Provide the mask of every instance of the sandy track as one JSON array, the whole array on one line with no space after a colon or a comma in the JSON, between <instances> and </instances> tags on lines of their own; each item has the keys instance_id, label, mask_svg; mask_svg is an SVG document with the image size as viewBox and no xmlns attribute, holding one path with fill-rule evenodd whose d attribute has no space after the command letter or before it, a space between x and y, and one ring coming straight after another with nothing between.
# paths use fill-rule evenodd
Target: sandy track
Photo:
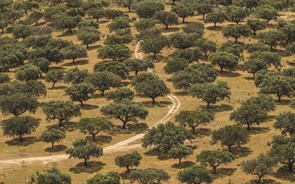
<instances>
[{"instance_id":1,"label":"sandy track","mask_svg":"<svg viewBox=\"0 0 295 184\"><path fill-rule=\"evenodd\" d=\"M69 155L64 154L62 155L47 156L41 157L36 157L24 158L16 159L4 160L0 160L0 168L3 167L11 165L16 165L24 163L35 163L37 162L46 164L47 163L52 162L56 162L64 160L69 158ZM107 154L120 151L120 152L124 151L128 151L134 149L139 149L141 148L140 144L130 144L144 137L145 133L141 133L134 136L130 138L112 145L103 148L104 152L104 154ZM172 104L169 108L169 110L167 113L163 118L153 125L153 127L157 126L159 124L168 122L177 112L180 108L181 104L179 100L176 96L172 95L168 95L167 97L171 100ZM134 52L135 58L141 59L143 58L143 54L139 51L140 49L140 43L139 41L136 45Z\"/></svg>"}]
</instances>

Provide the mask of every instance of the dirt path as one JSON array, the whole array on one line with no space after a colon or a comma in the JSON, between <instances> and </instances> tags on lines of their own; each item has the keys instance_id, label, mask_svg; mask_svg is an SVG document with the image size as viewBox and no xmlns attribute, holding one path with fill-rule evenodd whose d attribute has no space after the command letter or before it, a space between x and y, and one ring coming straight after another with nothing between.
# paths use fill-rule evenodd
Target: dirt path
<instances>
[{"instance_id":1,"label":"dirt path","mask_svg":"<svg viewBox=\"0 0 295 184\"><path fill-rule=\"evenodd\" d=\"M46 164L50 162L58 162L69 158L69 156L65 154L62 155L46 156L42 157L20 158L21 159L0 160L0 170L2 166L3 167L12 165L16 165L24 163L26 164L31 163L35 163L37 162ZM144 137L145 133L141 133L134 136L130 138L112 145L103 148L104 152L104 154L109 154L109 153L126 151L134 149L139 149L141 148L140 144L130 144ZM168 122L177 112L180 108L181 104L179 100L176 96L172 95L168 95L167 97L171 100L172 104L169 108L169 110L165 116L163 118L153 125L153 127L157 126L159 124ZM140 49L140 43L139 41L136 45L134 52L135 58L141 59L143 58L143 54L139 51Z\"/></svg>"}]
</instances>

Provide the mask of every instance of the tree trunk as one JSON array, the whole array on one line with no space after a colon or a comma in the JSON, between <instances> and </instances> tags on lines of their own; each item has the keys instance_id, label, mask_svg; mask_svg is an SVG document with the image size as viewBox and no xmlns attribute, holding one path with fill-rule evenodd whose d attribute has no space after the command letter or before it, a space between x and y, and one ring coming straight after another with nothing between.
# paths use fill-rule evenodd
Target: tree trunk
<instances>
[{"instance_id":1,"label":"tree trunk","mask_svg":"<svg viewBox=\"0 0 295 184\"><path fill-rule=\"evenodd\" d=\"M195 128L197 127L192 127L192 133L195 134Z\"/></svg>"},{"instance_id":2,"label":"tree trunk","mask_svg":"<svg viewBox=\"0 0 295 184\"><path fill-rule=\"evenodd\" d=\"M22 142L23 140L22 134L19 134L19 141Z\"/></svg>"},{"instance_id":3,"label":"tree trunk","mask_svg":"<svg viewBox=\"0 0 295 184\"><path fill-rule=\"evenodd\" d=\"M225 67L221 66L220 65L221 73L223 73L224 69L223 68Z\"/></svg>"},{"instance_id":4,"label":"tree trunk","mask_svg":"<svg viewBox=\"0 0 295 184\"><path fill-rule=\"evenodd\" d=\"M126 126L127 122L123 121L123 125L122 128L125 129L126 129Z\"/></svg>"},{"instance_id":5,"label":"tree trunk","mask_svg":"<svg viewBox=\"0 0 295 184\"><path fill-rule=\"evenodd\" d=\"M256 30L253 30L253 35L256 36Z\"/></svg>"},{"instance_id":6,"label":"tree trunk","mask_svg":"<svg viewBox=\"0 0 295 184\"><path fill-rule=\"evenodd\" d=\"M138 71L135 71L135 76L139 75L138 74Z\"/></svg>"},{"instance_id":7,"label":"tree trunk","mask_svg":"<svg viewBox=\"0 0 295 184\"><path fill-rule=\"evenodd\" d=\"M235 38L235 43L239 42L238 41L238 38Z\"/></svg>"},{"instance_id":8,"label":"tree trunk","mask_svg":"<svg viewBox=\"0 0 295 184\"><path fill-rule=\"evenodd\" d=\"M99 21L99 18L96 18L97 22Z\"/></svg>"},{"instance_id":9,"label":"tree trunk","mask_svg":"<svg viewBox=\"0 0 295 184\"><path fill-rule=\"evenodd\" d=\"M213 166L213 173L216 174L217 172L216 173L217 167L215 166Z\"/></svg>"},{"instance_id":10,"label":"tree trunk","mask_svg":"<svg viewBox=\"0 0 295 184\"><path fill-rule=\"evenodd\" d=\"M55 148L54 147L54 142L51 142L51 149Z\"/></svg>"},{"instance_id":11,"label":"tree trunk","mask_svg":"<svg viewBox=\"0 0 295 184\"><path fill-rule=\"evenodd\" d=\"M153 53L154 60L155 58L156 60L156 57L157 53Z\"/></svg>"},{"instance_id":12,"label":"tree trunk","mask_svg":"<svg viewBox=\"0 0 295 184\"><path fill-rule=\"evenodd\" d=\"M62 120L60 120L59 123L59 127L62 127Z\"/></svg>"},{"instance_id":13,"label":"tree trunk","mask_svg":"<svg viewBox=\"0 0 295 184\"><path fill-rule=\"evenodd\" d=\"M217 27L217 23L215 21L214 23L214 27L216 28Z\"/></svg>"},{"instance_id":14,"label":"tree trunk","mask_svg":"<svg viewBox=\"0 0 295 184\"><path fill-rule=\"evenodd\" d=\"M231 152L232 152L231 147L231 145L228 145L228 151Z\"/></svg>"},{"instance_id":15,"label":"tree trunk","mask_svg":"<svg viewBox=\"0 0 295 184\"><path fill-rule=\"evenodd\" d=\"M92 139L95 143L96 139L96 134L92 134Z\"/></svg>"},{"instance_id":16,"label":"tree trunk","mask_svg":"<svg viewBox=\"0 0 295 184\"><path fill-rule=\"evenodd\" d=\"M89 48L89 44L87 42L86 44L86 48Z\"/></svg>"},{"instance_id":17,"label":"tree trunk","mask_svg":"<svg viewBox=\"0 0 295 184\"><path fill-rule=\"evenodd\" d=\"M131 12L131 8L132 7L128 6L128 11Z\"/></svg>"},{"instance_id":18,"label":"tree trunk","mask_svg":"<svg viewBox=\"0 0 295 184\"><path fill-rule=\"evenodd\" d=\"M75 58L73 58L72 61L72 63L75 63Z\"/></svg>"},{"instance_id":19,"label":"tree trunk","mask_svg":"<svg viewBox=\"0 0 295 184\"><path fill-rule=\"evenodd\" d=\"M250 123L247 123L247 129L249 132L250 128Z\"/></svg>"},{"instance_id":20,"label":"tree trunk","mask_svg":"<svg viewBox=\"0 0 295 184\"><path fill-rule=\"evenodd\" d=\"M179 166L183 165L181 163L181 158L179 158L179 164L178 162Z\"/></svg>"},{"instance_id":21,"label":"tree trunk","mask_svg":"<svg viewBox=\"0 0 295 184\"><path fill-rule=\"evenodd\" d=\"M155 97L152 97L152 103L155 104L156 100L155 102Z\"/></svg>"},{"instance_id":22,"label":"tree trunk","mask_svg":"<svg viewBox=\"0 0 295 184\"><path fill-rule=\"evenodd\" d=\"M80 101L81 108L82 107L84 107L84 105L83 101Z\"/></svg>"},{"instance_id":23,"label":"tree trunk","mask_svg":"<svg viewBox=\"0 0 295 184\"><path fill-rule=\"evenodd\" d=\"M211 108L210 107L210 102L207 102L207 109Z\"/></svg>"},{"instance_id":24,"label":"tree trunk","mask_svg":"<svg viewBox=\"0 0 295 184\"><path fill-rule=\"evenodd\" d=\"M169 29L169 25L167 24L165 26L167 31Z\"/></svg>"},{"instance_id":25,"label":"tree trunk","mask_svg":"<svg viewBox=\"0 0 295 184\"><path fill-rule=\"evenodd\" d=\"M205 18L205 14L202 15L202 20L206 19Z\"/></svg>"},{"instance_id":26,"label":"tree trunk","mask_svg":"<svg viewBox=\"0 0 295 184\"><path fill-rule=\"evenodd\" d=\"M185 17L182 17L182 23L185 23Z\"/></svg>"},{"instance_id":27,"label":"tree trunk","mask_svg":"<svg viewBox=\"0 0 295 184\"><path fill-rule=\"evenodd\" d=\"M102 96L104 96L104 94L105 90L102 90L101 93Z\"/></svg>"},{"instance_id":28,"label":"tree trunk","mask_svg":"<svg viewBox=\"0 0 295 184\"><path fill-rule=\"evenodd\" d=\"M57 82L53 82L52 87L53 90L55 86L55 84Z\"/></svg>"},{"instance_id":29,"label":"tree trunk","mask_svg":"<svg viewBox=\"0 0 295 184\"><path fill-rule=\"evenodd\" d=\"M293 164L294 163L290 162L288 164L288 171L291 172L293 171Z\"/></svg>"},{"instance_id":30,"label":"tree trunk","mask_svg":"<svg viewBox=\"0 0 295 184\"><path fill-rule=\"evenodd\" d=\"M280 95L276 95L278 96L278 101L281 102L281 99L282 95L278 94Z\"/></svg>"},{"instance_id":31,"label":"tree trunk","mask_svg":"<svg viewBox=\"0 0 295 184\"><path fill-rule=\"evenodd\" d=\"M259 183L261 183L262 176L258 175L258 179L257 183L261 184Z\"/></svg>"},{"instance_id":32,"label":"tree trunk","mask_svg":"<svg viewBox=\"0 0 295 184\"><path fill-rule=\"evenodd\" d=\"M87 158L84 158L84 166L87 166L88 165L87 160Z\"/></svg>"},{"instance_id":33,"label":"tree trunk","mask_svg":"<svg viewBox=\"0 0 295 184\"><path fill-rule=\"evenodd\" d=\"M130 169L128 164L127 167L126 165L127 173L130 173Z\"/></svg>"}]
</instances>

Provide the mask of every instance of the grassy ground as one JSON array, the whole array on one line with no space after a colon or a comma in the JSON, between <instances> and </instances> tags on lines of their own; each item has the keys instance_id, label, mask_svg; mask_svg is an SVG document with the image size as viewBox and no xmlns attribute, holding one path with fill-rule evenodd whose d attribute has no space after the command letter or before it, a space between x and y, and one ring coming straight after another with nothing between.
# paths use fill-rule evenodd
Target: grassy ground
<instances>
[{"instance_id":1,"label":"grassy ground","mask_svg":"<svg viewBox=\"0 0 295 184\"><path fill-rule=\"evenodd\" d=\"M234 71L230 73L226 72L219 75L218 80L227 81L231 89L232 94L230 101L223 101L215 105L214 109L216 112L214 122L199 127L192 144L196 147L194 155L184 160L184 166L180 168L174 165L178 161L170 159L159 159L154 150L144 149L137 150L144 156L139 168L146 168L150 167L161 168L167 170L171 176L169 183L179 183L176 179L176 173L185 167L191 166L196 163L195 157L201 150L208 149L216 149L221 148L220 145L210 145L210 132L226 125L234 124L229 118L229 114L248 98L256 95L260 91L255 86L250 74L240 71ZM57 163L23 163L19 165L13 165L9 167L0 167L0 179L7 183L23 183L29 180L32 173L54 166L60 168L71 175L75 184L83 183L97 172L105 173L109 171L119 171L124 178L124 168L118 168L114 163L114 157L122 153L115 153L111 154L107 154L97 159L91 159L92 162L89 168L81 167L81 160L74 159L70 159ZM266 143L271 140L273 136L280 133L272 128L274 117L284 111L292 111L287 105L287 99L284 99L282 103L277 103L277 109L271 113L271 118L267 122L252 128L250 141L239 150L235 150L238 156L237 159L229 164L220 166L214 183L222 184L230 182L236 184L247 183L255 177L243 173L240 168L240 162L254 158L261 153L264 153L271 148ZM83 138L86 136L78 131L74 124L80 119L75 118L67 128L67 138L58 144L60 148L55 152L51 152L46 149L50 145L39 141L38 138L48 125L53 125L57 122L46 122L44 115L39 108L35 116L41 119L41 124L35 133L32 134L30 140L25 141L28 145L19 145L9 137L2 136L2 130L0 130L0 159L7 159L60 154L63 154L66 147L70 146L72 141L78 138ZM170 76L165 74L163 70L165 64L164 59L155 64L156 66L154 73L158 75L164 80L181 102L181 110L191 110L199 108L203 108L205 104L198 99L194 99L180 91L174 89L172 85L168 80ZM73 65L69 60L53 67L60 67L67 69L77 66L81 69L87 69L92 71L94 64L100 61L96 56L96 50L104 41L100 41L88 50L88 58L78 61ZM110 103L96 94L94 98L86 102L87 106L82 111L82 117L95 117L100 115L99 108ZM46 97L41 97L40 102L46 102L57 99L64 100L69 99L64 94L64 90L68 85L59 82L56 89L50 89L51 84L46 84L48 89L48 93ZM146 102L150 114L145 122L150 126L166 115L168 109L168 105L152 107ZM291 183L295 182L295 177L286 175L281 170L273 176L268 177L267 183ZM227 39L222 36L221 29L206 29L204 37L214 41L220 44L232 39ZM111 141L103 144L104 146L118 142L134 135L134 132L128 133L124 132L119 134L114 134ZM79 43L75 35L65 36L61 36L61 32L55 32L53 37L58 37ZM106 27L107 23L100 23L100 32L105 35L109 32ZM292 61L294 57L283 57L283 67L290 67L288 61ZM165 49L161 55L165 58L173 51L170 49ZM197 16L187 19L188 22L199 21L201 17ZM295 16L289 12L284 12L283 18L289 18ZM149 99L136 97L135 101L145 102L149 101ZM253 42L253 39L246 38L239 41L245 43ZM135 42L129 45L131 50L135 49ZM169 101L168 98L159 98L158 101ZM228 23L223 23L219 27L225 27ZM178 28L183 25L178 25L173 28ZM244 57L249 56L245 52ZM126 179L123 183L129 183ZM134 12L130 14L134 17ZM119 125L119 122L113 121Z\"/></svg>"}]
</instances>

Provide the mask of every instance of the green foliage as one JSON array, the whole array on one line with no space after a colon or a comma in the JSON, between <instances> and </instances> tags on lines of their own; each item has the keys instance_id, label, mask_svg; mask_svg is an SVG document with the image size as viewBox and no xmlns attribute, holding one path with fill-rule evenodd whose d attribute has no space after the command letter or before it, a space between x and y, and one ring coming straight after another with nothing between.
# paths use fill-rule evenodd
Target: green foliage
<instances>
[{"instance_id":1,"label":"green foliage","mask_svg":"<svg viewBox=\"0 0 295 184\"><path fill-rule=\"evenodd\" d=\"M106 62L101 62L94 65L94 71L96 72L100 72L107 71L115 74L119 76L123 79L126 79L129 74L130 70L127 65L123 62L109 61L104 61Z\"/></svg>"},{"instance_id":2,"label":"green foliage","mask_svg":"<svg viewBox=\"0 0 295 184\"><path fill-rule=\"evenodd\" d=\"M2 73L0 73L0 84L9 82L10 81L10 77L6 74Z\"/></svg>"},{"instance_id":3,"label":"green foliage","mask_svg":"<svg viewBox=\"0 0 295 184\"><path fill-rule=\"evenodd\" d=\"M100 72L95 72L89 75L86 79L86 81L93 85L94 87L100 91L101 91L102 96L104 96L104 92L112 88L120 87L121 85L121 80L120 76L117 75L113 73L107 71L104 71Z\"/></svg>"},{"instance_id":4,"label":"green foliage","mask_svg":"<svg viewBox=\"0 0 295 184\"><path fill-rule=\"evenodd\" d=\"M188 168L185 169L179 172L178 173L178 179L183 183L189 184L196 183L211 183L213 179L211 174L209 172L205 166L199 165L195 165L195 166Z\"/></svg>"},{"instance_id":5,"label":"green foliage","mask_svg":"<svg viewBox=\"0 0 295 184\"><path fill-rule=\"evenodd\" d=\"M89 70L79 70L78 67L76 67L71 69L66 72L63 79L64 79L64 82L69 83L76 84L81 83L90 75L88 71Z\"/></svg>"},{"instance_id":6,"label":"green foliage","mask_svg":"<svg viewBox=\"0 0 295 184\"><path fill-rule=\"evenodd\" d=\"M185 49L177 49L172 55L172 57L184 59L188 61L190 63L195 62L193 61L198 61L202 58L202 54L200 49L198 48L189 48Z\"/></svg>"},{"instance_id":7,"label":"green foliage","mask_svg":"<svg viewBox=\"0 0 295 184\"><path fill-rule=\"evenodd\" d=\"M267 5L263 5L258 7L257 8L256 12L255 12L257 17L260 18L265 19L267 22L268 25L269 21L274 19L279 15L276 9L271 6Z\"/></svg>"},{"instance_id":8,"label":"green foliage","mask_svg":"<svg viewBox=\"0 0 295 184\"><path fill-rule=\"evenodd\" d=\"M124 15L124 12L120 11L122 10L109 9L105 9L104 12L104 16L108 19L113 19Z\"/></svg>"},{"instance_id":9,"label":"green foliage","mask_svg":"<svg viewBox=\"0 0 295 184\"><path fill-rule=\"evenodd\" d=\"M163 10L164 11L159 11L155 13L155 19L156 19L162 23L166 28L166 30L167 28L168 30L170 25L174 25L178 24L178 18L176 14L169 12L167 12Z\"/></svg>"},{"instance_id":10,"label":"green foliage","mask_svg":"<svg viewBox=\"0 0 295 184\"><path fill-rule=\"evenodd\" d=\"M82 108L84 105L84 103L82 102L89 100L91 97L95 92L95 88L92 84L84 82L76 84L74 84L70 87L65 90L66 95L68 95L72 101L76 101L80 102Z\"/></svg>"},{"instance_id":11,"label":"green foliage","mask_svg":"<svg viewBox=\"0 0 295 184\"><path fill-rule=\"evenodd\" d=\"M257 183L261 183L261 179L266 176L272 174L273 170L273 169L276 164L275 160L271 157L267 155L261 154L257 157L257 158L243 162L241 163L243 172L247 173L248 174L256 175L258 176L258 180Z\"/></svg>"},{"instance_id":12,"label":"green foliage","mask_svg":"<svg viewBox=\"0 0 295 184\"><path fill-rule=\"evenodd\" d=\"M129 21L130 21L128 17L122 16L120 17L118 17L113 20L108 26L108 27L110 31L111 32L121 29L125 29L130 28L130 26Z\"/></svg>"},{"instance_id":13,"label":"green foliage","mask_svg":"<svg viewBox=\"0 0 295 184\"><path fill-rule=\"evenodd\" d=\"M137 76L135 76L132 82L135 88L135 91L140 95L142 95L146 97L152 98L153 103L155 103L155 99L160 96L165 96L169 94L170 94L170 90L166 85L163 80L160 79L156 76L148 78L145 80L138 81L138 78L144 78L142 77L149 74L142 73ZM152 74L150 74L150 75L154 75ZM154 79L151 79L152 78Z\"/></svg>"},{"instance_id":14,"label":"green foliage","mask_svg":"<svg viewBox=\"0 0 295 184\"><path fill-rule=\"evenodd\" d=\"M68 122L71 118L80 116L81 114L79 106L74 105L72 102L68 101L51 101L47 103L46 103L42 110L46 116L46 120L48 121L57 119L59 122L59 126L62 126L63 121L64 122Z\"/></svg>"},{"instance_id":15,"label":"green foliage","mask_svg":"<svg viewBox=\"0 0 295 184\"><path fill-rule=\"evenodd\" d=\"M47 73L49 71L50 61L49 63L48 59L44 58L40 57L42 58L38 58L32 59L30 60L29 63L38 67L42 72Z\"/></svg>"},{"instance_id":16,"label":"green foliage","mask_svg":"<svg viewBox=\"0 0 295 184\"><path fill-rule=\"evenodd\" d=\"M215 104L219 101L226 99L230 99L230 95L231 95L230 89L227 83L222 81L218 81L216 84L212 83L196 84L192 85L191 89L190 90L190 94L194 97L202 99L202 101L206 102L207 104L207 108L211 107L210 106L210 104Z\"/></svg>"},{"instance_id":17,"label":"green foliage","mask_svg":"<svg viewBox=\"0 0 295 184\"><path fill-rule=\"evenodd\" d=\"M203 124L211 122L214 118L212 114L207 111L202 109L197 109L199 110L191 111L181 111L176 117L176 121L178 122L185 127L186 126L190 126L188 127L192 128L192 132L195 133L195 129L201 124Z\"/></svg>"},{"instance_id":18,"label":"green foliage","mask_svg":"<svg viewBox=\"0 0 295 184\"><path fill-rule=\"evenodd\" d=\"M181 160L184 158L186 158L193 154L193 149L187 146L183 145L179 145L179 146L172 148L168 151L168 156L169 154L172 158L180 160L179 161L179 163L177 164L181 165Z\"/></svg>"},{"instance_id":19,"label":"green foliage","mask_svg":"<svg viewBox=\"0 0 295 184\"><path fill-rule=\"evenodd\" d=\"M16 77L16 79L21 80L19 81L23 81L36 80L40 78L42 72L41 72L40 68L34 65L30 64L22 66L18 67L15 73Z\"/></svg>"},{"instance_id":20,"label":"green foliage","mask_svg":"<svg viewBox=\"0 0 295 184\"><path fill-rule=\"evenodd\" d=\"M123 123L122 126L125 130L126 127L126 124L131 121L132 122L138 122L140 119L145 120L148 115L148 110L144 108L144 106L140 103L134 102L130 102L126 101L128 102L112 103L110 104L101 108L101 110L102 114L111 118L119 119Z\"/></svg>"},{"instance_id":21,"label":"green foliage","mask_svg":"<svg viewBox=\"0 0 295 184\"><path fill-rule=\"evenodd\" d=\"M257 19L248 19L247 22L247 24L252 31L253 35L256 36L256 33L257 31L265 29L267 25L267 23L268 22Z\"/></svg>"},{"instance_id":22,"label":"green foliage","mask_svg":"<svg viewBox=\"0 0 295 184\"><path fill-rule=\"evenodd\" d=\"M153 53L154 58L156 58L157 54L160 53L163 48L170 45L170 40L165 36L159 35L155 35L157 36L147 38L142 41L140 45L143 52L148 53Z\"/></svg>"},{"instance_id":23,"label":"green foliage","mask_svg":"<svg viewBox=\"0 0 295 184\"><path fill-rule=\"evenodd\" d=\"M81 139L78 139L73 142L73 147L66 149L66 154L69 154L71 158L72 157L80 159L84 159L84 166L87 166L89 161L90 157L98 157L102 156L103 152L103 150L102 148L97 146L95 143L86 141Z\"/></svg>"},{"instance_id":24,"label":"green foliage","mask_svg":"<svg viewBox=\"0 0 295 184\"><path fill-rule=\"evenodd\" d=\"M80 45L71 45L67 47L66 47L61 50L63 54L65 59L71 59L73 63L74 63L76 59L81 58L86 58L88 56L86 48Z\"/></svg>"},{"instance_id":25,"label":"green foliage","mask_svg":"<svg viewBox=\"0 0 295 184\"><path fill-rule=\"evenodd\" d=\"M49 70L45 77L46 82L52 82L53 84L52 83L52 88L54 88L55 84L59 81L63 80L64 74L63 70L59 69L52 69L50 70Z\"/></svg>"},{"instance_id":26,"label":"green foliage","mask_svg":"<svg viewBox=\"0 0 295 184\"><path fill-rule=\"evenodd\" d=\"M134 97L134 93L131 89L127 88L122 88L118 89L114 91L110 92L106 94L106 98L109 100L113 100L115 102L132 101Z\"/></svg>"},{"instance_id":27,"label":"green foliage","mask_svg":"<svg viewBox=\"0 0 295 184\"><path fill-rule=\"evenodd\" d=\"M185 140L191 140L193 135L189 133L184 127L180 126L177 126L173 123L169 122L166 124L161 124L156 127L154 127L148 131L148 132L144 137L142 141L142 145L145 149L146 148L150 146L154 146L162 153L167 154L169 150L173 148L178 146L183 145Z\"/></svg>"},{"instance_id":28,"label":"green foliage","mask_svg":"<svg viewBox=\"0 0 295 184\"><path fill-rule=\"evenodd\" d=\"M188 33L193 33L197 35L199 36L197 37L202 37L204 33L204 24L199 22L192 22L190 23L189 23L183 27L182 28L185 33L190 34Z\"/></svg>"},{"instance_id":29,"label":"green foliage","mask_svg":"<svg viewBox=\"0 0 295 184\"><path fill-rule=\"evenodd\" d=\"M268 51L263 51L261 52L255 52L250 55L249 59L257 59L263 61L269 66L275 66L273 67L277 68L281 67L281 56L278 54L274 52Z\"/></svg>"},{"instance_id":30,"label":"green foliage","mask_svg":"<svg viewBox=\"0 0 295 184\"><path fill-rule=\"evenodd\" d=\"M258 40L259 38L261 42L262 41L265 44L269 45L271 50L271 51L276 47L278 43L284 40L286 40L285 36L283 32L278 30L268 30L270 31L260 33L258 36Z\"/></svg>"},{"instance_id":31,"label":"green foliage","mask_svg":"<svg viewBox=\"0 0 295 184\"><path fill-rule=\"evenodd\" d=\"M239 38L243 36L249 36L251 32L250 28L246 25L234 25L232 26L227 26L223 31L224 36L229 37L233 37L235 39L235 43L237 43Z\"/></svg>"},{"instance_id":32,"label":"green foliage","mask_svg":"<svg viewBox=\"0 0 295 184\"><path fill-rule=\"evenodd\" d=\"M79 16L69 16L65 14L56 14L52 16L52 18L51 22L52 26L58 29L68 29L68 32L71 33L72 33L72 29L76 27L81 20L81 17Z\"/></svg>"},{"instance_id":33,"label":"green foliage","mask_svg":"<svg viewBox=\"0 0 295 184\"><path fill-rule=\"evenodd\" d=\"M202 15L202 19L204 20L205 19L205 15L212 12L213 11L213 7L215 7L211 4L207 3L198 3L197 5L196 3L195 9L198 14Z\"/></svg>"},{"instance_id":34,"label":"green foliage","mask_svg":"<svg viewBox=\"0 0 295 184\"><path fill-rule=\"evenodd\" d=\"M14 116L18 116L28 111L28 112L35 113L37 109L38 105L38 103L36 98L34 95L20 92L16 92L16 93L5 95L0 96L0 109L3 114L13 114Z\"/></svg>"},{"instance_id":35,"label":"green foliage","mask_svg":"<svg viewBox=\"0 0 295 184\"><path fill-rule=\"evenodd\" d=\"M165 6L162 4L158 2L149 0L147 1L143 1L136 4L135 3L135 8L137 15L141 18L146 18L144 19L152 18L155 14L155 13L159 11L164 10Z\"/></svg>"},{"instance_id":36,"label":"green foliage","mask_svg":"<svg viewBox=\"0 0 295 184\"><path fill-rule=\"evenodd\" d=\"M247 131L240 126L236 125L231 125L233 126L226 126L212 132L212 143L214 144L218 142L220 142L222 146L227 146L229 152L232 152L232 146L236 145L239 146L247 143L249 139L249 135Z\"/></svg>"},{"instance_id":37,"label":"green foliage","mask_svg":"<svg viewBox=\"0 0 295 184\"><path fill-rule=\"evenodd\" d=\"M212 23L214 23L214 27L217 27L217 23L221 23L225 21L226 17L224 12L211 12L213 13L208 13L205 19L205 22Z\"/></svg>"},{"instance_id":38,"label":"green foliage","mask_svg":"<svg viewBox=\"0 0 295 184\"><path fill-rule=\"evenodd\" d=\"M191 4L183 3L178 3L177 5L172 7L172 11L176 13L178 16L182 18L182 23L185 23L185 18L189 17L190 16L194 16L194 10L192 6L189 5Z\"/></svg>"},{"instance_id":39,"label":"green foliage","mask_svg":"<svg viewBox=\"0 0 295 184\"><path fill-rule=\"evenodd\" d=\"M233 5L226 7L226 9L225 13L228 20L236 23L237 24L244 19L249 16L250 13L248 9L245 7Z\"/></svg>"},{"instance_id":40,"label":"green foliage","mask_svg":"<svg viewBox=\"0 0 295 184\"><path fill-rule=\"evenodd\" d=\"M13 29L12 33L14 37L15 38L17 39L22 38L24 40L29 36L32 34L31 31L28 26L22 25L23 24L18 24L14 26Z\"/></svg>"},{"instance_id":41,"label":"green foliage","mask_svg":"<svg viewBox=\"0 0 295 184\"><path fill-rule=\"evenodd\" d=\"M27 134L28 135L29 135L36 130L40 123L39 120L36 119L30 116L21 116L17 117L14 117L3 121L3 134L9 136L17 136L19 137L19 141L23 141L23 136Z\"/></svg>"},{"instance_id":42,"label":"green foliage","mask_svg":"<svg viewBox=\"0 0 295 184\"><path fill-rule=\"evenodd\" d=\"M234 69L238 64L238 57L237 57L233 54L226 52L222 51L218 51L210 56L210 60L213 65L218 65L223 73L224 69Z\"/></svg>"},{"instance_id":43,"label":"green foliage","mask_svg":"<svg viewBox=\"0 0 295 184\"><path fill-rule=\"evenodd\" d=\"M51 149L54 149L54 143L57 142L58 142L65 138L66 136L65 132L62 131L57 129L49 129L45 131L44 131L41 136L42 141L44 142L51 143Z\"/></svg>"},{"instance_id":44,"label":"green foliage","mask_svg":"<svg viewBox=\"0 0 295 184\"><path fill-rule=\"evenodd\" d=\"M69 174L62 173L61 171L55 168L51 168L51 169L46 170L46 172L41 173L37 173L36 182L36 184L71 184L71 178Z\"/></svg>"},{"instance_id":45,"label":"green foliage","mask_svg":"<svg viewBox=\"0 0 295 184\"><path fill-rule=\"evenodd\" d=\"M101 8L90 8L92 9L88 9L86 12L87 15L93 17L91 18L95 18L98 23L99 19L103 17L104 15L104 10Z\"/></svg>"},{"instance_id":46,"label":"green foliage","mask_svg":"<svg viewBox=\"0 0 295 184\"><path fill-rule=\"evenodd\" d=\"M135 29L136 27L137 31L141 31L151 29L155 27L155 21L152 19L142 19L134 23Z\"/></svg>"},{"instance_id":47,"label":"green foliage","mask_svg":"<svg viewBox=\"0 0 295 184\"><path fill-rule=\"evenodd\" d=\"M206 57L211 53L215 52L217 50L217 46L215 42L209 40L203 39L199 39L196 44L201 50L202 52L203 50L204 56L205 57Z\"/></svg>"},{"instance_id":48,"label":"green foliage","mask_svg":"<svg viewBox=\"0 0 295 184\"><path fill-rule=\"evenodd\" d=\"M198 37L198 35L193 33L188 34L181 32L176 32L178 33L174 33L169 36L172 44L175 48L182 49L184 49L192 47L195 45L195 41Z\"/></svg>"},{"instance_id":49,"label":"green foliage","mask_svg":"<svg viewBox=\"0 0 295 184\"><path fill-rule=\"evenodd\" d=\"M87 49L89 46L89 44L93 44L98 41L100 40L100 36L98 31L95 28L91 27L83 27L78 29L77 37L81 42L82 40L82 44L86 45Z\"/></svg>"},{"instance_id":50,"label":"green foliage","mask_svg":"<svg viewBox=\"0 0 295 184\"><path fill-rule=\"evenodd\" d=\"M135 152L128 154L117 156L115 159L115 164L119 166L120 167L126 167L127 171L127 173L130 173L130 167L138 167L142 158L140 154L136 151Z\"/></svg>"},{"instance_id":51,"label":"green foliage","mask_svg":"<svg viewBox=\"0 0 295 184\"><path fill-rule=\"evenodd\" d=\"M275 123L274 124L274 128L279 129L282 131L282 134L290 134L288 135L293 136L295 133L295 113L289 112L283 112L279 114L279 115L276 119Z\"/></svg>"},{"instance_id":52,"label":"green foliage","mask_svg":"<svg viewBox=\"0 0 295 184\"><path fill-rule=\"evenodd\" d=\"M87 180L87 184L96 184L100 183L105 184L120 184L120 174L116 172L111 171L113 172L109 172L105 175L99 173L97 174L92 178Z\"/></svg>"},{"instance_id":53,"label":"green foliage","mask_svg":"<svg viewBox=\"0 0 295 184\"><path fill-rule=\"evenodd\" d=\"M139 72L143 71L147 71L149 69L153 69L155 66L152 61L153 60L145 59L127 59L129 60L125 60L124 62L129 69L135 73L135 77Z\"/></svg>"},{"instance_id":54,"label":"green foliage","mask_svg":"<svg viewBox=\"0 0 295 184\"><path fill-rule=\"evenodd\" d=\"M101 117L97 117L99 118L84 118L80 119L79 123L80 131L86 133L88 132L92 137L92 140L95 141L96 141L96 135L102 131L106 131L111 129L113 125L112 124L108 119Z\"/></svg>"},{"instance_id":55,"label":"green foliage","mask_svg":"<svg viewBox=\"0 0 295 184\"><path fill-rule=\"evenodd\" d=\"M128 47L124 45L120 44L116 44L112 45L106 45L102 47L98 50L98 57L104 59L120 60L129 58L130 56L131 58L131 53Z\"/></svg>"},{"instance_id":56,"label":"green foliage","mask_svg":"<svg viewBox=\"0 0 295 184\"><path fill-rule=\"evenodd\" d=\"M186 59L175 57L173 57L169 59L164 67L164 69L165 73L170 74L174 74L172 73L178 72L183 70L189 66L189 61L186 60Z\"/></svg>"},{"instance_id":57,"label":"green foliage","mask_svg":"<svg viewBox=\"0 0 295 184\"><path fill-rule=\"evenodd\" d=\"M147 183L145 184L154 183L160 184L164 181L168 181L170 178L168 172L162 169L152 168L146 168L148 169L141 170L137 170L131 171L130 175L130 179L133 181L137 181L141 183Z\"/></svg>"},{"instance_id":58,"label":"green foliage","mask_svg":"<svg viewBox=\"0 0 295 184\"><path fill-rule=\"evenodd\" d=\"M295 137L277 136L275 136L272 141L272 147L270 151L269 150L269 155L273 158L278 161L282 164L288 166L289 173L293 171L293 166L295 162Z\"/></svg>"},{"instance_id":59,"label":"green foliage","mask_svg":"<svg viewBox=\"0 0 295 184\"><path fill-rule=\"evenodd\" d=\"M198 155L197 156L197 161L199 161L204 164L208 164L207 163L213 168L213 173L216 174L216 171L217 167L224 163L226 163L230 162L234 159L234 155L231 153L227 151L219 150L202 150L200 154Z\"/></svg>"}]
</instances>

